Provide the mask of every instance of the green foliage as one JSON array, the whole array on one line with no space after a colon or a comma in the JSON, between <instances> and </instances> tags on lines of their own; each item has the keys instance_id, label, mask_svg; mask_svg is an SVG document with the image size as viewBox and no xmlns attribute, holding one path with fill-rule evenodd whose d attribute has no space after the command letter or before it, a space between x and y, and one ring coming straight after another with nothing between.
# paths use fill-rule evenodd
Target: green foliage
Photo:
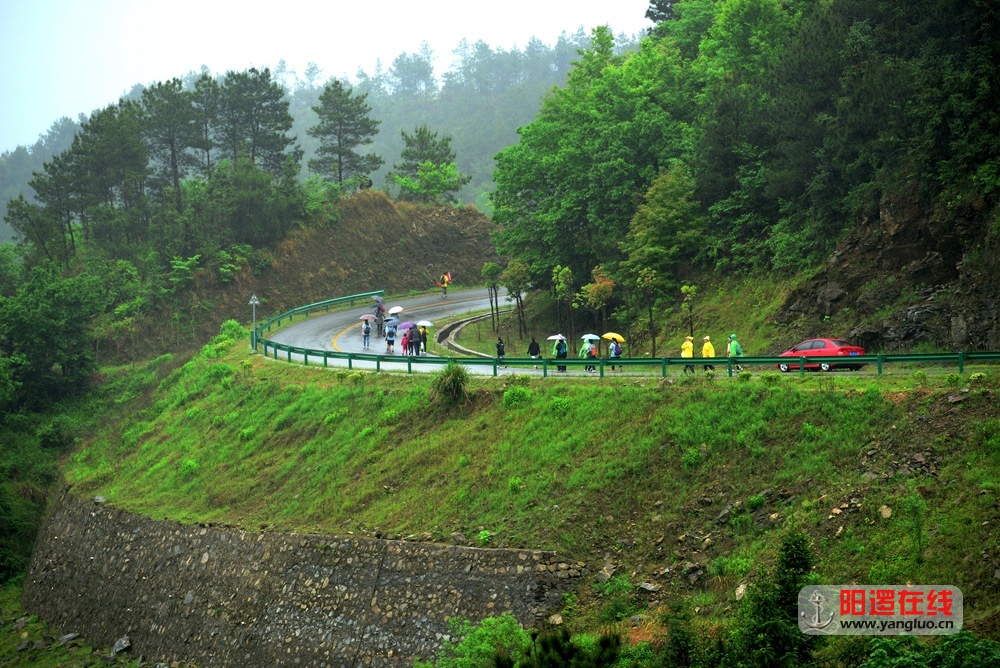
<instances>
[{"instance_id":1,"label":"green foliage","mask_svg":"<svg viewBox=\"0 0 1000 668\"><path fill-rule=\"evenodd\" d=\"M925 370L916 370L911 375L911 379L915 387L926 387L928 384L928 376Z\"/></svg>"},{"instance_id":2,"label":"green foliage","mask_svg":"<svg viewBox=\"0 0 1000 668\"><path fill-rule=\"evenodd\" d=\"M926 545L926 522L927 504L921 495L914 491L904 499L902 505L905 524L911 540L911 547L915 561L919 564L924 562L924 552Z\"/></svg>"},{"instance_id":3,"label":"green foliage","mask_svg":"<svg viewBox=\"0 0 1000 668\"><path fill-rule=\"evenodd\" d=\"M985 668L1000 665L1000 643L984 638L980 638L965 629L958 633L923 642L912 636L905 636L889 638L877 638L872 641L870 654L858 668Z\"/></svg>"},{"instance_id":4,"label":"green foliage","mask_svg":"<svg viewBox=\"0 0 1000 668\"><path fill-rule=\"evenodd\" d=\"M469 378L468 373L464 367L450 360L445 368L435 376L432 386L432 396L435 400L450 404L454 404L464 401L467 395Z\"/></svg>"},{"instance_id":5,"label":"green foliage","mask_svg":"<svg viewBox=\"0 0 1000 668\"><path fill-rule=\"evenodd\" d=\"M687 449L682 456L681 461L681 467L685 472L689 473L696 469L702 462L702 456L700 450L692 447Z\"/></svg>"},{"instance_id":6,"label":"green foliage","mask_svg":"<svg viewBox=\"0 0 1000 668\"><path fill-rule=\"evenodd\" d=\"M795 666L808 662L812 647L816 644L815 638L802 634L798 627L797 614L797 599L799 589L806 584L812 567L812 556L805 534L791 532L783 538L775 569L770 578L751 587L739 611L739 622L732 636L733 654L754 665Z\"/></svg>"},{"instance_id":7,"label":"green foliage","mask_svg":"<svg viewBox=\"0 0 1000 668\"><path fill-rule=\"evenodd\" d=\"M414 668L493 668L498 653L519 661L531 643L531 638L511 614L505 613L497 617L487 617L477 626L466 619L454 617L449 620L451 639L444 642L440 653L434 662L415 661Z\"/></svg>"},{"instance_id":8,"label":"green foliage","mask_svg":"<svg viewBox=\"0 0 1000 668\"><path fill-rule=\"evenodd\" d=\"M621 638L616 634L603 634L594 643L587 643L574 638L566 628L547 633L533 633L531 644L526 653L524 660L515 664L525 668L609 668L617 663L621 650ZM514 663L505 657L500 657L496 663L497 667L506 666L514 667Z\"/></svg>"},{"instance_id":9,"label":"green foliage","mask_svg":"<svg viewBox=\"0 0 1000 668\"><path fill-rule=\"evenodd\" d=\"M355 175L366 176L380 167L385 160L373 153L361 155L358 151L359 147L371 144L381 122L370 117L371 109L367 102L368 93L354 94L354 89L335 77L324 88L319 98L319 104L313 107L318 119L317 124L308 129L309 136L318 139L320 143L316 151L316 157L308 161L310 170L327 177L330 181L341 183Z\"/></svg>"},{"instance_id":10,"label":"green foliage","mask_svg":"<svg viewBox=\"0 0 1000 668\"><path fill-rule=\"evenodd\" d=\"M505 408L516 408L530 403L532 396L532 392L529 388L521 386L514 386L509 388L504 392L502 402Z\"/></svg>"},{"instance_id":11,"label":"green foliage","mask_svg":"<svg viewBox=\"0 0 1000 668\"><path fill-rule=\"evenodd\" d=\"M480 546L484 547L490 543L492 539L493 534L489 530L483 529L477 533L476 540Z\"/></svg>"},{"instance_id":12,"label":"green foliage","mask_svg":"<svg viewBox=\"0 0 1000 668\"><path fill-rule=\"evenodd\" d=\"M962 385L962 376L957 373L949 373L946 377L946 382L949 387L953 389L959 389Z\"/></svg>"},{"instance_id":13,"label":"green foliage","mask_svg":"<svg viewBox=\"0 0 1000 668\"><path fill-rule=\"evenodd\" d=\"M513 476L508 479L508 491L512 494L516 494L521 491L522 485L523 487L523 482L521 478L516 476Z\"/></svg>"}]
</instances>

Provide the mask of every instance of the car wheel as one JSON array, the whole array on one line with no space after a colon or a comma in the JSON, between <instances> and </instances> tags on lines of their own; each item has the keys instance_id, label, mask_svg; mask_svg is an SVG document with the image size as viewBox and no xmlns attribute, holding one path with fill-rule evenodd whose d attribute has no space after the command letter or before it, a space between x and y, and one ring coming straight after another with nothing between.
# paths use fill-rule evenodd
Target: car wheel
<instances>
[{"instance_id":1,"label":"car wheel","mask_svg":"<svg viewBox=\"0 0 1000 668\"><path fill-rule=\"evenodd\" d=\"M830 363L825 362L820 364L820 369L824 372L828 372L832 371L833 367Z\"/></svg>"},{"instance_id":2,"label":"car wheel","mask_svg":"<svg viewBox=\"0 0 1000 668\"><path fill-rule=\"evenodd\" d=\"M788 364L779 364L778 366L779 370L783 373L785 373L789 372L790 368Z\"/></svg>"}]
</instances>

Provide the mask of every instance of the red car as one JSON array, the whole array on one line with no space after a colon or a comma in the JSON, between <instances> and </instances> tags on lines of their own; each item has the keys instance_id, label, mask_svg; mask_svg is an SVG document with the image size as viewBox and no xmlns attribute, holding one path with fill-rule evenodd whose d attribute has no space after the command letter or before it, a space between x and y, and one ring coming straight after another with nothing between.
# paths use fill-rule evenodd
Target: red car
<instances>
[{"instance_id":1,"label":"red car","mask_svg":"<svg viewBox=\"0 0 1000 668\"><path fill-rule=\"evenodd\" d=\"M865 355L865 349L840 339L827 339L821 338L803 341L780 355L780 357L853 357ZM835 368L845 368L857 370L864 366L864 363L849 363L846 359L844 363L828 361L818 362L810 362L805 365L806 369L831 371ZM782 372L787 372L792 369L799 369L799 363L778 363L777 368Z\"/></svg>"}]
</instances>

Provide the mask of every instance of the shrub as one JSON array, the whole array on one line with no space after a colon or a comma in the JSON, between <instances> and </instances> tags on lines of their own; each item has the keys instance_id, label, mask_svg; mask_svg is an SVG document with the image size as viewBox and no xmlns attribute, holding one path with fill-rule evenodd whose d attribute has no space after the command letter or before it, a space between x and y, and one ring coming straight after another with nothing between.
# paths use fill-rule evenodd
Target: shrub
<instances>
[{"instance_id":1,"label":"shrub","mask_svg":"<svg viewBox=\"0 0 1000 668\"><path fill-rule=\"evenodd\" d=\"M489 544L492 538L492 533L488 530L484 529L479 531L476 538L480 546L485 546Z\"/></svg>"},{"instance_id":2,"label":"shrub","mask_svg":"<svg viewBox=\"0 0 1000 668\"><path fill-rule=\"evenodd\" d=\"M508 491L512 494L517 494L521 490L522 486L522 481L520 477L515 476L508 479Z\"/></svg>"},{"instance_id":3,"label":"shrub","mask_svg":"<svg viewBox=\"0 0 1000 668\"><path fill-rule=\"evenodd\" d=\"M746 370L738 373L737 378L739 382L748 382L752 379L752 374L750 371Z\"/></svg>"},{"instance_id":4,"label":"shrub","mask_svg":"<svg viewBox=\"0 0 1000 668\"><path fill-rule=\"evenodd\" d=\"M434 379L432 385L432 399L451 404L458 403L466 399L469 376L465 368L453 361L449 361L447 365Z\"/></svg>"},{"instance_id":5,"label":"shrub","mask_svg":"<svg viewBox=\"0 0 1000 668\"><path fill-rule=\"evenodd\" d=\"M911 378L915 387L926 387L928 384L928 376L925 370L916 370L911 376Z\"/></svg>"},{"instance_id":6,"label":"shrub","mask_svg":"<svg viewBox=\"0 0 1000 668\"><path fill-rule=\"evenodd\" d=\"M766 372L761 375L761 380L766 386L771 386L775 385L780 382L780 375L776 373L772 372Z\"/></svg>"},{"instance_id":7,"label":"shrub","mask_svg":"<svg viewBox=\"0 0 1000 668\"><path fill-rule=\"evenodd\" d=\"M701 464L702 459L700 451L695 448L690 448L682 455L681 462L681 469L686 472L691 472Z\"/></svg>"},{"instance_id":8,"label":"shrub","mask_svg":"<svg viewBox=\"0 0 1000 668\"><path fill-rule=\"evenodd\" d=\"M556 397L551 400L550 407L550 411L554 414L565 414L571 408L571 403L569 399L564 397Z\"/></svg>"},{"instance_id":9,"label":"shrub","mask_svg":"<svg viewBox=\"0 0 1000 668\"><path fill-rule=\"evenodd\" d=\"M185 459L181 465L181 472L182 476L185 480L189 480L196 475L199 469L199 465L198 462L192 459Z\"/></svg>"},{"instance_id":10,"label":"shrub","mask_svg":"<svg viewBox=\"0 0 1000 668\"><path fill-rule=\"evenodd\" d=\"M959 388L962 384L962 378L960 374L956 373L949 373L946 377L946 382L949 387L955 389Z\"/></svg>"},{"instance_id":11,"label":"shrub","mask_svg":"<svg viewBox=\"0 0 1000 668\"><path fill-rule=\"evenodd\" d=\"M764 505L765 501L765 497L760 494L748 497L746 504L746 508L748 512L752 513L760 509Z\"/></svg>"},{"instance_id":12,"label":"shrub","mask_svg":"<svg viewBox=\"0 0 1000 668\"><path fill-rule=\"evenodd\" d=\"M982 372L975 372L970 375L968 381L969 381L969 385L975 387L986 384L987 378L986 374Z\"/></svg>"},{"instance_id":13,"label":"shrub","mask_svg":"<svg viewBox=\"0 0 1000 668\"><path fill-rule=\"evenodd\" d=\"M487 617L477 626L466 619L454 617L449 620L450 634L453 640L443 642L441 651L438 655L436 662L422 662L418 659L414 664L414 668L431 668L436 665L442 668L491 668L496 665L498 653L508 657L514 661L519 661L527 650L531 643L531 637L509 612L496 617Z\"/></svg>"},{"instance_id":14,"label":"shrub","mask_svg":"<svg viewBox=\"0 0 1000 668\"><path fill-rule=\"evenodd\" d=\"M530 402L532 394L531 390L525 387L519 386L509 387L504 393L502 403L505 408L515 408L526 405Z\"/></svg>"},{"instance_id":15,"label":"shrub","mask_svg":"<svg viewBox=\"0 0 1000 668\"><path fill-rule=\"evenodd\" d=\"M507 385L512 387L515 386L525 387L529 385L531 378L525 374L513 374L506 377Z\"/></svg>"}]
</instances>

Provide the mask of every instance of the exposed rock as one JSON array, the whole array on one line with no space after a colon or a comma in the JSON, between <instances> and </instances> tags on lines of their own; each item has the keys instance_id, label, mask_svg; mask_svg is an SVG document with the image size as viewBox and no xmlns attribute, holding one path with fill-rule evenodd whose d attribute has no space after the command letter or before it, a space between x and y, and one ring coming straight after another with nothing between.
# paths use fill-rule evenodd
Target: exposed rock
<instances>
[{"instance_id":1,"label":"exposed rock","mask_svg":"<svg viewBox=\"0 0 1000 668\"><path fill-rule=\"evenodd\" d=\"M745 597L748 586L746 583L742 583L735 589L735 596L737 601L741 601Z\"/></svg>"},{"instance_id":2,"label":"exposed rock","mask_svg":"<svg viewBox=\"0 0 1000 668\"><path fill-rule=\"evenodd\" d=\"M660 590L660 586L647 582L643 582L638 585L639 588L645 591L652 592L656 592Z\"/></svg>"},{"instance_id":3,"label":"exposed rock","mask_svg":"<svg viewBox=\"0 0 1000 668\"><path fill-rule=\"evenodd\" d=\"M892 512L891 508L884 504L880 509L880 513L882 518L887 519L891 517Z\"/></svg>"},{"instance_id":4,"label":"exposed rock","mask_svg":"<svg viewBox=\"0 0 1000 668\"><path fill-rule=\"evenodd\" d=\"M548 617L547 621L553 625L563 625L563 618L560 614L556 613Z\"/></svg>"}]
</instances>

